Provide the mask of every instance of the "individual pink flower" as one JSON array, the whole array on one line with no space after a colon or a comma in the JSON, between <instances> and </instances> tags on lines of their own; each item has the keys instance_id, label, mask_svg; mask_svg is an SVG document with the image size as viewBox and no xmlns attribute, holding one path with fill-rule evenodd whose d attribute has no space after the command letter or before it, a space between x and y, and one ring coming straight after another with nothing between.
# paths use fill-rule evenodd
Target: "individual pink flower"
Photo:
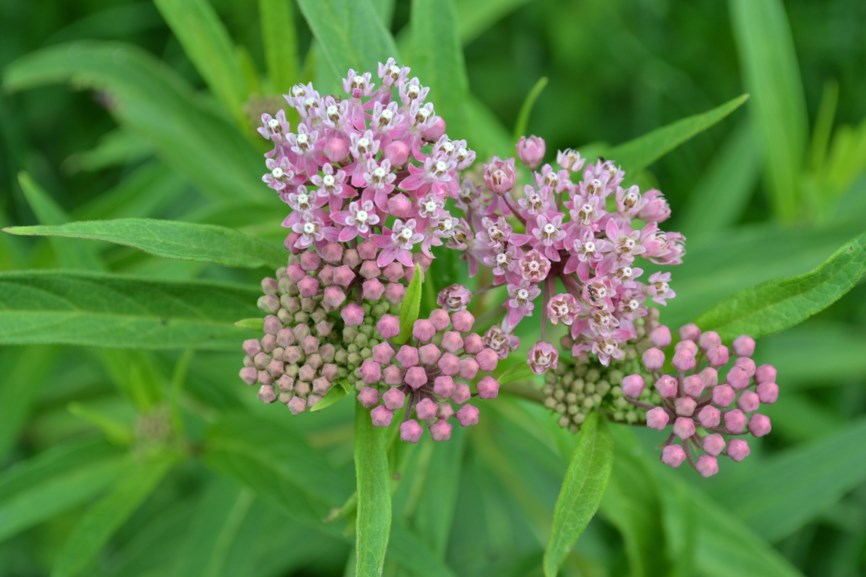
<instances>
[{"instance_id":1,"label":"individual pink flower","mask_svg":"<svg viewBox=\"0 0 866 577\"><path fill-rule=\"evenodd\" d=\"M536 136L530 136L529 138L522 136L519 140L516 146L518 157L527 167L534 170L540 165L545 155L546 145L543 138Z\"/></svg>"}]
</instances>

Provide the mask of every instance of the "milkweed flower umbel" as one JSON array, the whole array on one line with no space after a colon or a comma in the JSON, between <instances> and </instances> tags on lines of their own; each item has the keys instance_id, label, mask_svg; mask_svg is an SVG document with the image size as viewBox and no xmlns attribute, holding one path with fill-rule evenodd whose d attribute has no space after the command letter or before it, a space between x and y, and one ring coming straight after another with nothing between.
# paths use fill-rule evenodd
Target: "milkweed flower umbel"
<instances>
[{"instance_id":1,"label":"milkweed flower umbel","mask_svg":"<svg viewBox=\"0 0 866 577\"><path fill-rule=\"evenodd\" d=\"M643 353L642 361L651 378L638 374L629 375L623 382L624 393L634 405L646 410L646 423L649 428L671 431L664 444L661 459L667 465L678 468L685 460L705 478L718 473L718 456L725 455L737 462L749 456L750 448L745 436L763 437L771 431L770 418L759 412L761 406L775 403L778 397L777 372L772 365L757 366L752 358L756 343L750 336L741 336L734 340L730 348L723 344L718 334L712 331L702 332L693 323L680 328L680 339L670 356L661 350L671 344L671 331L665 326L659 327L649 336L654 345ZM655 406L634 399L651 386L661 399ZM674 374L662 373L662 367L667 360L673 368Z\"/></svg>"},{"instance_id":2,"label":"milkweed flower umbel","mask_svg":"<svg viewBox=\"0 0 866 577\"><path fill-rule=\"evenodd\" d=\"M532 348L530 364L537 373L557 367L556 351L544 338L547 323L567 325L572 341L572 355L591 354L603 365L624 358L623 345L636 337L635 321L648 315L647 299L661 305L676 296L670 285L670 272L657 272L645 279L640 260L662 265L680 265L684 250L684 238L680 233L663 231L659 226L671 215L667 203L659 190L642 191L636 186L624 187L624 173L612 161L600 160L589 164L576 152L567 150L557 153L557 167L541 163L545 149L544 141L535 136L521 139L516 148L519 159L533 171L530 183L518 186L514 160L494 158L484 166L483 187L465 179L459 202L472 235L465 242L471 271L483 265L491 270L494 285L507 286L506 314L500 331L510 334L523 320L539 311L542 324L542 340Z\"/></svg>"}]
</instances>

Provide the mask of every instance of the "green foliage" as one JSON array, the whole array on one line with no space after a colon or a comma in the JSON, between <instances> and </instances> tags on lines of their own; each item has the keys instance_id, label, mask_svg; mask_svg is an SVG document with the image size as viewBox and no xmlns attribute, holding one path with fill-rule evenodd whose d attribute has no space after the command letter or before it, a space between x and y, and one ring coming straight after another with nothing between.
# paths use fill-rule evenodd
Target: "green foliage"
<instances>
[{"instance_id":1,"label":"green foliage","mask_svg":"<svg viewBox=\"0 0 866 577\"><path fill-rule=\"evenodd\" d=\"M415 321L418 319L420 312L421 299L423 294L424 274L421 270L419 265L416 264L413 276L401 303L400 312L400 331L394 342L400 344L404 343L411 337Z\"/></svg>"},{"instance_id":2,"label":"green foliage","mask_svg":"<svg viewBox=\"0 0 866 577\"><path fill-rule=\"evenodd\" d=\"M359 577L373 577L382 575L391 527L390 473L387 455L387 431L373 427L369 412L356 404L355 419L355 470L357 481L357 510L355 555L356 559L356 569L355 574Z\"/></svg>"}]
</instances>

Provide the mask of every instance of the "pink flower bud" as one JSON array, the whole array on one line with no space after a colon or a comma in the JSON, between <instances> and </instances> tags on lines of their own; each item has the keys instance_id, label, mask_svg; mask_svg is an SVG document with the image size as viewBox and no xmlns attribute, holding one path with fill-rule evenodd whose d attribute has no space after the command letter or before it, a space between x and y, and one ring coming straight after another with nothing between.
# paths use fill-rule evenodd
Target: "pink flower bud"
<instances>
[{"instance_id":1,"label":"pink flower bud","mask_svg":"<svg viewBox=\"0 0 866 577\"><path fill-rule=\"evenodd\" d=\"M436 441L445 441L450 439L452 431L452 425L443 419L439 419L434 424L430 426L431 437Z\"/></svg>"},{"instance_id":2,"label":"pink flower bud","mask_svg":"<svg viewBox=\"0 0 866 577\"><path fill-rule=\"evenodd\" d=\"M390 162L392 166L402 166L407 162L410 151L409 147L401 140L394 140L386 146L383 153L385 158Z\"/></svg>"},{"instance_id":3,"label":"pink flower bud","mask_svg":"<svg viewBox=\"0 0 866 577\"><path fill-rule=\"evenodd\" d=\"M421 364L427 366L434 366L440 357L442 353L434 343L430 343L419 348L419 359Z\"/></svg>"},{"instance_id":4,"label":"pink flower bud","mask_svg":"<svg viewBox=\"0 0 866 577\"><path fill-rule=\"evenodd\" d=\"M716 457L705 454L698 458L695 466L698 472L705 478L711 477L718 473L718 461Z\"/></svg>"},{"instance_id":5,"label":"pink flower bud","mask_svg":"<svg viewBox=\"0 0 866 577\"><path fill-rule=\"evenodd\" d=\"M668 413L662 407L656 407L649 410L646 415L647 425L649 428L657 430L663 430L668 425L669 419Z\"/></svg>"},{"instance_id":6,"label":"pink flower bud","mask_svg":"<svg viewBox=\"0 0 866 577\"><path fill-rule=\"evenodd\" d=\"M495 370L499 360L499 358L495 351L489 348L485 348L478 352L475 358L478 363L480 370L487 372Z\"/></svg>"},{"instance_id":7,"label":"pink flower bud","mask_svg":"<svg viewBox=\"0 0 866 577\"><path fill-rule=\"evenodd\" d=\"M342 287L347 288L355 278L355 274L347 265L342 265L335 268L333 274L334 283Z\"/></svg>"},{"instance_id":8,"label":"pink flower bud","mask_svg":"<svg viewBox=\"0 0 866 577\"><path fill-rule=\"evenodd\" d=\"M369 387L364 387L359 392L357 397L359 402L366 408L370 408L378 404L379 398L379 393L375 388Z\"/></svg>"},{"instance_id":9,"label":"pink flower bud","mask_svg":"<svg viewBox=\"0 0 866 577\"><path fill-rule=\"evenodd\" d=\"M357 250L353 248L346 248L343 253L342 264L346 265L352 269L355 269L361 264L362 260Z\"/></svg>"},{"instance_id":10,"label":"pink flower bud","mask_svg":"<svg viewBox=\"0 0 866 577\"><path fill-rule=\"evenodd\" d=\"M747 441L743 439L733 439L728 443L727 454L734 462L739 462L745 459L750 453L750 448Z\"/></svg>"},{"instance_id":11,"label":"pink flower bud","mask_svg":"<svg viewBox=\"0 0 866 577\"><path fill-rule=\"evenodd\" d=\"M455 353L462 349L464 344L464 340L458 332L454 331L448 331L442 336L441 345L447 352Z\"/></svg>"},{"instance_id":12,"label":"pink flower bud","mask_svg":"<svg viewBox=\"0 0 866 577\"><path fill-rule=\"evenodd\" d=\"M647 202L640 210L637 215L638 218L647 222L662 222L666 220L670 217L671 211L667 202L658 190L652 189L645 193L644 197Z\"/></svg>"},{"instance_id":13,"label":"pink flower bud","mask_svg":"<svg viewBox=\"0 0 866 577\"><path fill-rule=\"evenodd\" d=\"M451 315L452 323L454 330L466 333L470 332L475 321L474 316L469 312L464 310L456 312Z\"/></svg>"},{"instance_id":14,"label":"pink flower bud","mask_svg":"<svg viewBox=\"0 0 866 577\"><path fill-rule=\"evenodd\" d=\"M371 419L374 427L387 427L390 425L393 418L393 412L384 406L380 405L371 411Z\"/></svg>"},{"instance_id":15,"label":"pink flower bud","mask_svg":"<svg viewBox=\"0 0 866 577\"><path fill-rule=\"evenodd\" d=\"M404 297L405 293L405 286L397 283L389 283L386 288L385 295L386 300L390 303L393 304L401 303Z\"/></svg>"},{"instance_id":16,"label":"pink flower bud","mask_svg":"<svg viewBox=\"0 0 866 577\"><path fill-rule=\"evenodd\" d=\"M276 335L279 330L283 328L281 322L278 317L273 315L269 315L265 317L263 327L265 333L271 335Z\"/></svg>"},{"instance_id":17,"label":"pink flower bud","mask_svg":"<svg viewBox=\"0 0 866 577\"><path fill-rule=\"evenodd\" d=\"M513 188L515 179L514 158L509 158L506 162L495 156L489 163L484 166L484 181L488 188L497 195L502 195L509 192Z\"/></svg>"},{"instance_id":18,"label":"pink flower bud","mask_svg":"<svg viewBox=\"0 0 866 577\"><path fill-rule=\"evenodd\" d=\"M729 351L727 347L723 345L711 347L707 352L707 358L710 364L715 367L720 367L726 365L729 361Z\"/></svg>"},{"instance_id":19,"label":"pink flower bud","mask_svg":"<svg viewBox=\"0 0 866 577\"><path fill-rule=\"evenodd\" d=\"M734 400L735 396L735 392L731 386L726 384L715 386L712 390L713 403L720 407L728 407Z\"/></svg>"},{"instance_id":20,"label":"pink flower bud","mask_svg":"<svg viewBox=\"0 0 866 577\"><path fill-rule=\"evenodd\" d=\"M671 362L674 367L683 372L694 369L696 365L696 357L694 353L688 349L684 349L675 353Z\"/></svg>"},{"instance_id":21,"label":"pink flower bud","mask_svg":"<svg viewBox=\"0 0 866 577\"><path fill-rule=\"evenodd\" d=\"M403 372L397 365L390 365L383 370L383 379L384 383L390 386L395 386L402 385L403 381Z\"/></svg>"},{"instance_id":22,"label":"pink flower bud","mask_svg":"<svg viewBox=\"0 0 866 577\"><path fill-rule=\"evenodd\" d=\"M317 278L310 276L306 276L297 283L300 294L300 296L306 298L311 298L317 295L319 290L320 284Z\"/></svg>"},{"instance_id":23,"label":"pink flower bud","mask_svg":"<svg viewBox=\"0 0 866 577\"><path fill-rule=\"evenodd\" d=\"M400 436L403 441L413 443L417 443L420 439L423 433L423 428L416 420L410 419L400 424Z\"/></svg>"},{"instance_id":24,"label":"pink flower bud","mask_svg":"<svg viewBox=\"0 0 866 577\"><path fill-rule=\"evenodd\" d=\"M698 340L700 347L706 351L707 351L722 344L721 338L717 332L713 331L708 331L701 334Z\"/></svg>"},{"instance_id":25,"label":"pink flower bud","mask_svg":"<svg viewBox=\"0 0 866 577\"><path fill-rule=\"evenodd\" d=\"M396 195L389 197L387 203L388 212L396 217L404 219L413 217L414 206L411 200L404 194L396 194Z\"/></svg>"},{"instance_id":26,"label":"pink flower bud","mask_svg":"<svg viewBox=\"0 0 866 577\"><path fill-rule=\"evenodd\" d=\"M330 265L324 265L318 274L317 277L321 282L324 286L329 286L334 284L334 280L333 275L335 267Z\"/></svg>"},{"instance_id":27,"label":"pink flower bud","mask_svg":"<svg viewBox=\"0 0 866 577\"><path fill-rule=\"evenodd\" d=\"M394 353L393 347L387 342L383 342L376 345L372 348L372 360L381 364L385 364L390 363Z\"/></svg>"},{"instance_id":28,"label":"pink flower bud","mask_svg":"<svg viewBox=\"0 0 866 577\"><path fill-rule=\"evenodd\" d=\"M322 264L322 259L316 252L309 250L302 253L300 259L300 264L302 269L307 272L314 272L318 271Z\"/></svg>"},{"instance_id":29,"label":"pink flower bud","mask_svg":"<svg viewBox=\"0 0 866 577\"><path fill-rule=\"evenodd\" d=\"M693 419L681 416L676 419L673 426L673 431L675 435L682 439L687 439L695 434L696 427Z\"/></svg>"},{"instance_id":30,"label":"pink flower bud","mask_svg":"<svg viewBox=\"0 0 866 577\"><path fill-rule=\"evenodd\" d=\"M298 282L306 276L307 276L305 271L300 264L296 263L292 263L287 266L287 275L290 280L294 283Z\"/></svg>"},{"instance_id":31,"label":"pink flower bud","mask_svg":"<svg viewBox=\"0 0 866 577\"><path fill-rule=\"evenodd\" d=\"M695 341L699 340L701 333L700 329L693 323L689 323L681 327L679 331L680 338L683 340L688 340Z\"/></svg>"},{"instance_id":32,"label":"pink flower bud","mask_svg":"<svg viewBox=\"0 0 866 577\"><path fill-rule=\"evenodd\" d=\"M704 379L699 375L693 375L686 376L683 380L683 389L685 393L691 397L696 398L700 397L704 389Z\"/></svg>"},{"instance_id":33,"label":"pink flower bud","mask_svg":"<svg viewBox=\"0 0 866 577\"><path fill-rule=\"evenodd\" d=\"M355 303L350 303L342 309L340 313L343 320L347 326L358 326L362 324L364 319L364 309ZM399 331L399 323L398 325L398 333Z\"/></svg>"},{"instance_id":34,"label":"pink flower bud","mask_svg":"<svg viewBox=\"0 0 866 577\"><path fill-rule=\"evenodd\" d=\"M371 241L367 240L367 241L362 242L356 247L359 257L363 260L376 260L379 250L377 246Z\"/></svg>"},{"instance_id":35,"label":"pink flower bud","mask_svg":"<svg viewBox=\"0 0 866 577\"><path fill-rule=\"evenodd\" d=\"M452 396L453 401L458 404L462 404L467 402L471 398L472 394L470 389L468 385L464 383L457 383L454 394Z\"/></svg>"},{"instance_id":36,"label":"pink flower bud","mask_svg":"<svg viewBox=\"0 0 866 577\"><path fill-rule=\"evenodd\" d=\"M660 349L653 347L643 352L642 359L643 364L648 371L657 371L661 369L664 364L665 359L665 355Z\"/></svg>"},{"instance_id":37,"label":"pink flower bud","mask_svg":"<svg viewBox=\"0 0 866 577\"><path fill-rule=\"evenodd\" d=\"M251 357L255 357L258 353L262 352L261 345L260 341L256 339L249 339L244 341L243 346L243 350L245 354Z\"/></svg>"},{"instance_id":38,"label":"pink flower bud","mask_svg":"<svg viewBox=\"0 0 866 577\"><path fill-rule=\"evenodd\" d=\"M735 364L729 371L726 378L727 383L731 385L734 389L741 390L749 386L750 377L747 370L741 366Z\"/></svg>"},{"instance_id":39,"label":"pink flower bud","mask_svg":"<svg viewBox=\"0 0 866 577\"><path fill-rule=\"evenodd\" d=\"M675 445L671 444L664 447L661 458L663 463L673 468L677 468L685 461L686 457L684 450L680 445Z\"/></svg>"},{"instance_id":40,"label":"pink flower bud","mask_svg":"<svg viewBox=\"0 0 866 577\"><path fill-rule=\"evenodd\" d=\"M678 395L678 383L676 379L669 375L662 375L656 382L654 386L658 393L664 398L672 398Z\"/></svg>"},{"instance_id":41,"label":"pink flower bud","mask_svg":"<svg viewBox=\"0 0 866 577\"><path fill-rule=\"evenodd\" d=\"M376 330L382 338L389 339L397 336L400 331L399 319L392 315L386 314L376 323Z\"/></svg>"},{"instance_id":42,"label":"pink flower bud","mask_svg":"<svg viewBox=\"0 0 866 577\"><path fill-rule=\"evenodd\" d=\"M724 422L727 430L732 433L742 433L746 427L747 417L740 409L734 409L724 413Z\"/></svg>"},{"instance_id":43,"label":"pink flower bud","mask_svg":"<svg viewBox=\"0 0 866 577\"><path fill-rule=\"evenodd\" d=\"M241 379L248 385L252 385L257 381L258 375L258 371L255 367L251 366L249 367L244 367L241 369L239 374Z\"/></svg>"},{"instance_id":44,"label":"pink flower bud","mask_svg":"<svg viewBox=\"0 0 866 577\"><path fill-rule=\"evenodd\" d=\"M706 436L703 441L702 448L708 453L713 456L718 456L724 449L726 444L724 438L720 435L715 433Z\"/></svg>"},{"instance_id":45,"label":"pink flower bud","mask_svg":"<svg viewBox=\"0 0 866 577\"><path fill-rule=\"evenodd\" d=\"M551 369L556 369L558 365L558 353L555 347L551 344L545 341L537 341L531 348L528 354L528 363L532 371L536 374L542 374Z\"/></svg>"},{"instance_id":46,"label":"pink flower bud","mask_svg":"<svg viewBox=\"0 0 866 577\"><path fill-rule=\"evenodd\" d=\"M454 416L454 411L450 403L439 403L438 416L442 419L447 420Z\"/></svg>"},{"instance_id":47,"label":"pink flower bud","mask_svg":"<svg viewBox=\"0 0 866 577\"><path fill-rule=\"evenodd\" d=\"M543 138L536 136L530 136L528 139L522 135L516 147L518 158L528 167L533 170L539 166L544 157L546 149L546 145Z\"/></svg>"},{"instance_id":48,"label":"pink flower bud","mask_svg":"<svg viewBox=\"0 0 866 577\"><path fill-rule=\"evenodd\" d=\"M305 411L307 403L303 398L296 396L291 399L287 406L293 414L297 415L298 414Z\"/></svg>"},{"instance_id":49,"label":"pink flower bud","mask_svg":"<svg viewBox=\"0 0 866 577\"><path fill-rule=\"evenodd\" d=\"M735 354L742 357L748 357L754 354L755 347L755 343L754 339L746 335L743 335L734 340L733 347Z\"/></svg>"},{"instance_id":50,"label":"pink flower bud","mask_svg":"<svg viewBox=\"0 0 866 577\"><path fill-rule=\"evenodd\" d=\"M753 414L749 421L748 427L750 432L756 437L763 437L771 432L771 421L766 415L760 414Z\"/></svg>"},{"instance_id":51,"label":"pink flower bud","mask_svg":"<svg viewBox=\"0 0 866 577\"><path fill-rule=\"evenodd\" d=\"M706 405L698 412L698 420L702 427L710 429L718 427L721 420L721 413L719 409L710 405Z\"/></svg>"},{"instance_id":52,"label":"pink flower bud","mask_svg":"<svg viewBox=\"0 0 866 577\"><path fill-rule=\"evenodd\" d=\"M484 349L484 343L482 337L476 333L472 333L463 338L463 348L465 353L470 354L476 354Z\"/></svg>"},{"instance_id":53,"label":"pink flower bud","mask_svg":"<svg viewBox=\"0 0 866 577\"><path fill-rule=\"evenodd\" d=\"M429 315L429 319L437 331L443 331L450 326L451 321L449 313L442 309L433 309Z\"/></svg>"},{"instance_id":54,"label":"pink flower bud","mask_svg":"<svg viewBox=\"0 0 866 577\"><path fill-rule=\"evenodd\" d=\"M742 392L737 402L739 408L747 413L757 410L760 405L760 400L757 393L749 390L747 390Z\"/></svg>"},{"instance_id":55,"label":"pink flower bud","mask_svg":"<svg viewBox=\"0 0 866 577\"><path fill-rule=\"evenodd\" d=\"M485 376L478 382L477 386L478 396L483 399L490 399L498 397L499 387L499 382L491 376Z\"/></svg>"},{"instance_id":56,"label":"pink flower bud","mask_svg":"<svg viewBox=\"0 0 866 577\"><path fill-rule=\"evenodd\" d=\"M413 326L413 337L419 341L419 342L426 343L430 341L436 333L436 329L431 321L424 319L417 319Z\"/></svg>"},{"instance_id":57,"label":"pink flower bud","mask_svg":"<svg viewBox=\"0 0 866 577\"><path fill-rule=\"evenodd\" d=\"M418 389L428 382L426 370L422 367L418 366L414 366L407 369L404 379L404 382L409 385L413 389Z\"/></svg>"},{"instance_id":58,"label":"pink flower bud","mask_svg":"<svg viewBox=\"0 0 866 577\"><path fill-rule=\"evenodd\" d=\"M436 141L445 133L446 125L444 119L437 115L430 126L422 131L422 136L429 141Z\"/></svg>"},{"instance_id":59,"label":"pink flower bud","mask_svg":"<svg viewBox=\"0 0 866 577\"><path fill-rule=\"evenodd\" d=\"M418 349L409 345L402 345L396 355L397 361L405 368L416 366L419 364L419 354Z\"/></svg>"},{"instance_id":60,"label":"pink flower bud","mask_svg":"<svg viewBox=\"0 0 866 577\"><path fill-rule=\"evenodd\" d=\"M397 410L403 407L406 399L405 393L398 388L392 388L384 393L383 400L385 407L393 411Z\"/></svg>"},{"instance_id":61,"label":"pink flower bud","mask_svg":"<svg viewBox=\"0 0 866 577\"><path fill-rule=\"evenodd\" d=\"M379 301L385 293L385 287L379 280L374 278L363 282L362 287L362 296L364 300L375 302Z\"/></svg>"},{"instance_id":62,"label":"pink flower bud","mask_svg":"<svg viewBox=\"0 0 866 577\"><path fill-rule=\"evenodd\" d=\"M756 387L756 391L758 395L760 402L766 404L772 404L776 402L778 398L779 389L777 384L773 382L763 382Z\"/></svg>"},{"instance_id":63,"label":"pink flower bud","mask_svg":"<svg viewBox=\"0 0 866 577\"><path fill-rule=\"evenodd\" d=\"M434 393L445 398L450 398L456 390L456 384L452 377L448 376L437 376L434 381Z\"/></svg>"},{"instance_id":64,"label":"pink flower bud","mask_svg":"<svg viewBox=\"0 0 866 577\"><path fill-rule=\"evenodd\" d=\"M693 398L687 396L685 397L680 397L675 400L675 409L678 416L691 417L696 409L697 403Z\"/></svg>"},{"instance_id":65,"label":"pink flower bud","mask_svg":"<svg viewBox=\"0 0 866 577\"><path fill-rule=\"evenodd\" d=\"M767 383L775 383L777 376L777 372L774 366L768 364L764 364L756 369L755 377L756 381L760 384Z\"/></svg>"},{"instance_id":66,"label":"pink flower bud","mask_svg":"<svg viewBox=\"0 0 866 577\"><path fill-rule=\"evenodd\" d=\"M323 148L323 152L330 162L335 163L340 163L348 157L349 153L349 147L344 138L337 137L333 137L326 142Z\"/></svg>"},{"instance_id":67,"label":"pink flower bud","mask_svg":"<svg viewBox=\"0 0 866 577\"><path fill-rule=\"evenodd\" d=\"M454 376L458 374L459 370L459 358L453 354L446 351L439 360L438 365L437 365L443 374L447 376Z\"/></svg>"},{"instance_id":68,"label":"pink flower bud","mask_svg":"<svg viewBox=\"0 0 866 577\"><path fill-rule=\"evenodd\" d=\"M672 341L671 331L666 325L660 325L650 333L650 341L655 347L664 348L670 345Z\"/></svg>"},{"instance_id":69,"label":"pink flower bud","mask_svg":"<svg viewBox=\"0 0 866 577\"><path fill-rule=\"evenodd\" d=\"M404 267L398 262L393 262L382 269L382 274L390 283L398 283L403 280L405 274Z\"/></svg>"},{"instance_id":70,"label":"pink flower bud","mask_svg":"<svg viewBox=\"0 0 866 577\"><path fill-rule=\"evenodd\" d=\"M460 362L459 376L464 379L470 380L474 379L479 371L479 366L475 359L469 358L462 358Z\"/></svg>"},{"instance_id":71,"label":"pink flower bud","mask_svg":"<svg viewBox=\"0 0 866 577\"><path fill-rule=\"evenodd\" d=\"M439 292L437 299L437 304L449 312L455 312L465 310L471 299L471 292L464 286L457 284L452 284Z\"/></svg>"},{"instance_id":72,"label":"pink flower bud","mask_svg":"<svg viewBox=\"0 0 866 577\"><path fill-rule=\"evenodd\" d=\"M622 383L622 389L624 396L632 398L638 398L642 394L645 385L643 377L637 374L629 375L623 378Z\"/></svg>"},{"instance_id":73,"label":"pink flower bud","mask_svg":"<svg viewBox=\"0 0 866 577\"><path fill-rule=\"evenodd\" d=\"M428 421L436 417L438 409L438 404L430 398L423 399L415 405L415 412L419 419L426 421Z\"/></svg>"},{"instance_id":74,"label":"pink flower bud","mask_svg":"<svg viewBox=\"0 0 866 577\"><path fill-rule=\"evenodd\" d=\"M338 264L342 260L343 254L343 247L341 244L334 242L329 242L324 245L320 251L320 255L324 261L330 264Z\"/></svg>"},{"instance_id":75,"label":"pink flower bud","mask_svg":"<svg viewBox=\"0 0 866 577\"><path fill-rule=\"evenodd\" d=\"M367 384L375 384L381 381L382 373L380 364L372 359L368 359L364 361L359 369L360 378Z\"/></svg>"},{"instance_id":76,"label":"pink flower bud","mask_svg":"<svg viewBox=\"0 0 866 577\"><path fill-rule=\"evenodd\" d=\"M675 345L675 352L687 351L695 355L697 354L698 350L698 346L694 341L690 340L682 340Z\"/></svg>"},{"instance_id":77,"label":"pink flower bud","mask_svg":"<svg viewBox=\"0 0 866 577\"><path fill-rule=\"evenodd\" d=\"M479 410L474 406L466 404L462 406L456 415L459 423L464 427L474 426L479 422Z\"/></svg>"},{"instance_id":78,"label":"pink flower bud","mask_svg":"<svg viewBox=\"0 0 866 577\"><path fill-rule=\"evenodd\" d=\"M362 277L369 280L370 279L378 278L381 274L381 270L376 264L375 260L367 260L362 263L359 272Z\"/></svg>"}]
</instances>

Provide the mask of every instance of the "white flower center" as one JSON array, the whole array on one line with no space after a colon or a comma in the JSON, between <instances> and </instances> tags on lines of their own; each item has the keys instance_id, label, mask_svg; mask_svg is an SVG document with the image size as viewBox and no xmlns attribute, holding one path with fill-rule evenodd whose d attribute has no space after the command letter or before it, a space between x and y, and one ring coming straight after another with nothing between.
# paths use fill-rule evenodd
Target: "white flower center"
<instances>
[{"instance_id":1,"label":"white flower center","mask_svg":"<svg viewBox=\"0 0 866 577\"><path fill-rule=\"evenodd\" d=\"M431 213L435 211L437 207L437 204L433 201L427 201L425 204L425 209L427 213Z\"/></svg>"},{"instance_id":2,"label":"white flower center","mask_svg":"<svg viewBox=\"0 0 866 577\"><path fill-rule=\"evenodd\" d=\"M547 223L549 224L544 225L543 230L546 236L550 237L551 236L557 231L556 226L551 223Z\"/></svg>"},{"instance_id":3,"label":"white flower center","mask_svg":"<svg viewBox=\"0 0 866 577\"><path fill-rule=\"evenodd\" d=\"M442 144L441 149L447 154L452 154L454 150L454 147L452 143L447 141Z\"/></svg>"},{"instance_id":4,"label":"white flower center","mask_svg":"<svg viewBox=\"0 0 866 577\"><path fill-rule=\"evenodd\" d=\"M596 247L594 243L595 242L589 241L585 243L584 244L584 249L586 253L593 253L596 251Z\"/></svg>"},{"instance_id":5,"label":"white flower center","mask_svg":"<svg viewBox=\"0 0 866 577\"><path fill-rule=\"evenodd\" d=\"M500 253L496 255L496 262L501 265L507 263L508 259L508 255L504 253Z\"/></svg>"},{"instance_id":6,"label":"white flower center","mask_svg":"<svg viewBox=\"0 0 866 577\"><path fill-rule=\"evenodd\" d=\"M331 175L327 174L323 176L322 181L325 187L328 188L333 187L335 183L335 178Z\"/></svg>"},{"instance_id":7,"label":"white flower center","mask_svg":"<svg viewBox=\"0 0 866 577\"><path fill-rule=\"evenodd\" d=\"M386 123L390 123L390 122L393 118L393 113L390 109L386 109L382 111L381 116L386 122Z\"/></svg>"},{"instance_id":8,"label":"white flower center","mask_svg":"<svg viewBox=\"0 0 866 577\"><path fill-rule=\"evenodd\" d=\"M413 231L407 227L405 228L404 228L400 231L399 236L405 240L410 240L413 235Z\"/></svg>"},{"instance_id":9,"label":"white flower center","mask_svg":"<svg viewBox=\"0 0 866 577\"><path fill-rule=\"evenodd\" d=\"M268 121L268 126L273 130L275 130L279 128L279 121L276 119L272 119Z\"/></svg>"},{"instance_id":10,"label":"white flower center","mask_svg":"<svg viewBox=\"0 0 866 577\"><path fill-rule=\"evenodd\" d=\"M297 141L300 147L306 147L308 144L308 139L307 135L302 133L297 136Z\"/></svg>"},{"instance_id":11,"label":"white flower center","mask_svg":"<svg viewBox=\"0 0 866 577\"><path fill-rule=\"evenodd\" d=\"M368 219L369 216L367 212L363 210L358 210L355 217L358 222L362 224L365 224Z\"/></svg>"},{"instance_id":12,"label":"white flower center","mask_svg":"<svg viewBox=\"0 0 866 577\"><path fill-rule=\"evenodd\" d=\"M275 167L272 171L272 175L275 179L279 179L283 177L284 176L284 172L281 167Z\"/></svg>"},{"instance_id":13,"label":"white flower center","mask_svg":"<svg viewBox=\"0 0 866 577\"><path fill-rule=\"evenodd\" d=\"M634 270L630 267L624 267L622 270L622 276L627 279L632 277L633 271Z\"/></svg>"},{"instance_id":14,"label":"white flower center","mask_svg":"<svg viewBox=\"0 0 866 577\"><path fill-rule=\"evenodd\" d=\"M308 223L305 223L303 229L305 234L310 235L310 234L314 234L316 232L317 228L315 224L310 222L306 222Z\"/></svg>"},{"instance_id":15,"label":"white flower center","mask_svg":"<svg viewBox=\"0 0 866 577\"><path fill-rule=\"evenodd\" d=\"M299 193L297 197L298 204L299 206L303 206L307 205L309 201L309 197L307 194L303 193Z\"/></svg>"},{"instance_id":16,"label":"white flower center","mask_svg":"<svg viewBox=\"0 0 866 577\"><path fill-rule=\"evenodd\" d=\"M420 88L416 85L412 84L414 85L410 85L407 89L407 94L411 100L412 99L417 98L420 93Z\"/></svg>"},{"instance_id":17,"label":"white flower center","mask_svg":"<svg viewBox=\"0 0 866 577\"><path fill-rule=\"evenodd\" d=\"M517 291L517 293L518 299L523 300L527 300L529 296L529 291L523 288L522 288Z\"/></svg>"},{"instance_id":18,"label":"white flower center","mask_svg":"<svg viewBox=\"0 0 866 577\"><path fill-rule=\"evenodd\" d=\"M304 106L306 109L310 109L314 107L316 103L315 99L311 97L310 97L304 100Z\"/></svg>"},{"instance_id":19,"label":"white flower center","mask_svg":"<svg viewBox=\"0 0 866 577\"><path fill-rule=\"evenodd\" d=\"M435 172L440 175L445 173L447 169L447 164L443 161L437 161L435 165Z\"/></svg>"}]
</instances>

